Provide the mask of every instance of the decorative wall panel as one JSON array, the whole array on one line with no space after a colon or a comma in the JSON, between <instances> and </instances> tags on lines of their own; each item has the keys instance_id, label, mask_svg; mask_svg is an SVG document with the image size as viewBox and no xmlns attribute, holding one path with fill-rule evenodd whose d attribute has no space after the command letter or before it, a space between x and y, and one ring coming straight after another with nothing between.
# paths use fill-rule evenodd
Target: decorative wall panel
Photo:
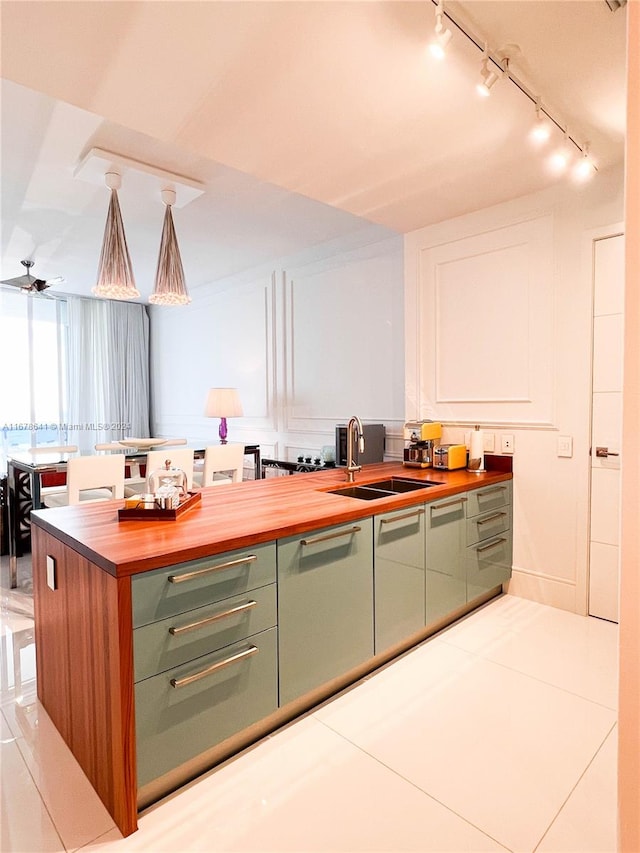
<instances>
[{"instance_id":1,"label":"decorative wall panel","mask_svg":"<svg viewBox=\"0 0 640 853\"><path fill-rule=\"evenodd\" d=\"M404 405L404 331L400 243L396 251L372 257L357 258L342 266L315 265L287 271L287 336L289 343L287 366L288 431L319 430L347 421L351 415L358 414L363 420L385 422L402 419Z\"/></svg>"},{"instance_id":2,"label":"decorative wall panel","mask_svg":"<svg viewBox=\"0 0 640 853\"><path fill-rule=\"evenodd\" d=\"M546 216L420 250L418 271L420 388L420 416L461 423L480 422L549 425L553 422L553 239L552 216Z\"/></svg>"}]
</instances>

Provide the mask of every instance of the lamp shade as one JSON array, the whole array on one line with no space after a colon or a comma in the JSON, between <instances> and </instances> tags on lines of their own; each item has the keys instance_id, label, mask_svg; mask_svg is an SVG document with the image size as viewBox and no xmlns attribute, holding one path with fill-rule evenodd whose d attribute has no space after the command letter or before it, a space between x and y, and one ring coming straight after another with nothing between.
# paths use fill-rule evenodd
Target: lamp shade
<instances>
[{"instance_id":1,"label":"lamp shade","mask_svg":"<svg viewBox=\"0 0 640 853\"><path fill-rule=\"evenodd\" d=\"M112 299L127 300L139 297L140 293L136 288L119 205L117 191L122 183L119 173L111 172L105 176L106 185L111 189L111 195L98 270L98 281L92 292L97 296Z\"/></svg>"},{"instance_id":2,"label":"lamp shade","mask_svg":"<svg viewBox=\"0 0 640 853\"><path fill-rule=\"evenodd\" d=\"M191 300L187 290L182 263L171 211L171 206L175 202L176 194L174 190L164 189L161 194L166 207L154 290L148 301L152 304L161 305L181 305L188 304Z\"/></svg>"},{"instance_id":3,"label":"lamp shade","mask_svg":"<svg viewBox=\"0 0 640 853\"><path fill-rule=\"evenodd\" d=\"M243 411L237 388L211 388L208 393L205 409L205 416L210 417L239 417L243 416Z\"/></svg>"}]
</instances>

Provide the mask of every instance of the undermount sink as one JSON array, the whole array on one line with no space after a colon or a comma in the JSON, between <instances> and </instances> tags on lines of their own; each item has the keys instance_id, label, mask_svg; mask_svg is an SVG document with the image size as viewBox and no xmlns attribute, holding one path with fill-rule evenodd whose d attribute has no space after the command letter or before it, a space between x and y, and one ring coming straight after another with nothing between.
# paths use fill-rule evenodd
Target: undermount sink
<instances>
[{"instance_id":1,"label":"undermount sink","mask_svg":"<svg viewBox=\"0 0 640 853\"><path fill-rule=\"evenodd\" d=\"M393 477L388 479L360 485L353 485L332 490L327 493L350 497L363 500L375 500L395 494L403 493L443 484L435 481L412 480L397 477Z\"/></svg>"},{"instance_id":2,"label":"undermount sink","mask_svg":"<svg viewBox=\"0 0 640 853\"><path fill-rule=\"evenodd\" d=\"M363 487L368 488L381 490L396 493L400 493L442 484L434 481L416 480L398 477L394 477L372 483L363 484Z\"/></svg>"}]
</instances>

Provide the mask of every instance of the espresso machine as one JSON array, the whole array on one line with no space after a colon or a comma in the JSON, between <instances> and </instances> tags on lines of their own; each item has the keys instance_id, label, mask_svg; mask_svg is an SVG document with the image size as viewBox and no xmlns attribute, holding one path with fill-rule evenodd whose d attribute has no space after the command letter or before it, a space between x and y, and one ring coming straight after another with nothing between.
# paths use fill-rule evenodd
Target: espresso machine
<instances>
[{"instance_id":1,"label":"espresso machine","mask_svg":"<svg viewBox=\"0 0 640 853\"><path fill-rule=\"evenodd\" d=\"M408 467L428 468L433 466L433 458L434 444L442 437L442 426L440 422L427 421L411 421L404 424L404 440L409 444L404 449L404 459L403 464Z\"/></svg>"}]
</instances>

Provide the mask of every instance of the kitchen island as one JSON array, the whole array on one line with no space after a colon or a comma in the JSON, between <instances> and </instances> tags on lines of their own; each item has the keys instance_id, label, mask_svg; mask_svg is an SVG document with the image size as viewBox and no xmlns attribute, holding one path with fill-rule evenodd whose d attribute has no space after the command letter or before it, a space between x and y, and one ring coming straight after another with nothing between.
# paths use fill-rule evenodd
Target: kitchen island
<instances>
[{"instance_id":1,"label":"kitchen island","mask_svg":"<svg viewBox=\"0 0 640 853\"><path fill-rule=\"evenodd\" d=\"M404 468L399 462L365 466L355 479L358 486L393 477L430 482L430 487L364 500L330 492L347 485L343 468L202 490L202 500L176 521L118 521L119 502L37 511L32 517L38 697L124 835L136 830L138 810L274 729L499 592L511 569L511 472L495 470L480 474Z\"/></svg>"}]
</instances>

